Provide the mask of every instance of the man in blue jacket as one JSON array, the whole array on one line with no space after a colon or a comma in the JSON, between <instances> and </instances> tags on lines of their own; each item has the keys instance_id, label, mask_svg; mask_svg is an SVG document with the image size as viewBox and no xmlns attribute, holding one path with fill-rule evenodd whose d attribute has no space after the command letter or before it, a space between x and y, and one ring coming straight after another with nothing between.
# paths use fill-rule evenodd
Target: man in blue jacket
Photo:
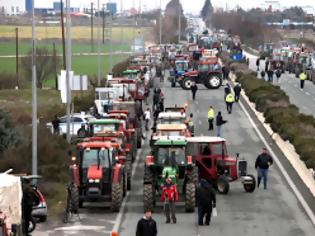
<instances>
[{"instance_id":1,"label":"man in blue jacket","mask_svg":"<svg viewBox=\"0 0 315 236\"><path fill-rule=\"evenodd\" d=\"M264 187L265 191L267 189L268 171L269 167L273 164L273 160L271 156L268 153L266 148L263 148L262 151L263 152L259 155L258 156L255 163L255 169L257 169L258 176L257 181L257 187L259 188L260 183L262 178L263 178Z\"/></svg>"}]
</instances>

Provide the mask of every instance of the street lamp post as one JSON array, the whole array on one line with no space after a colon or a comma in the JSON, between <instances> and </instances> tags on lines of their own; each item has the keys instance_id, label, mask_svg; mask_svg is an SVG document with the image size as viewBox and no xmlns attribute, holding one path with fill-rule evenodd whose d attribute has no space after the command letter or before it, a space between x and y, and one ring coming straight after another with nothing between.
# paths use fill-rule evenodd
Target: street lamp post
<instances>
[{"instance_id":1,"label":"street lamp post","mask_svg":"<svg viewBox=\"0 0 315 236\"><path fill-rule=\"evenodd\" d=\"M35 28L35 15L34 4L34 0L32 0L32 174L36 176L38 172L37 167L37 88L36 69L36 49Z\"/></svg>"},{"instance_id":2,"label":"street lamp post","mask_svg":"<svg viewBox=\"0 0 315 236\"><path fill-rule=\"evenodd\" d=\"M71 102L71 92L70 81L71 61L71 38L70 23L71 25L70 18L70 0L66 0L66 55L66 81L67 101L67 110L66 108L67 116L67 135L66 137L69 144L71 142L70 125Z\"/></svg>"},{"instance_id":3,"label":"street lamp post","mask_svg":"<svg viewBox=\"0 0 315 236\"><path fill-rule=\"evenodd\" d=\"M101 49L101 37L100 20L100 0L98 0L97 3L98 14L97 15L97 51L98 49L97 56L97 73L98 85L100 88L101 82L101 57L100 53Z\"/></svg>"},{"instance_id":4,"label":"street lamp post","mask_svg":"<svg viewBox=\"0 0 315 236\"><path fill-rule=\"evenodd\" d=\"M181 35L181 8L180 5L181 7L180 2L179 0L178 13L178 43L180 43Z\"/></svg>"},{"instance_id":5,"label":"street lamp post","mask_svg":"<svg viewBox=\"0 0 315 236\"><path fill-rule=\"evenodd\" d=\"M162 43L162 0L160 0L160 11L159 26L159 42L161 46Z\"/></svg>"}]
</instances>

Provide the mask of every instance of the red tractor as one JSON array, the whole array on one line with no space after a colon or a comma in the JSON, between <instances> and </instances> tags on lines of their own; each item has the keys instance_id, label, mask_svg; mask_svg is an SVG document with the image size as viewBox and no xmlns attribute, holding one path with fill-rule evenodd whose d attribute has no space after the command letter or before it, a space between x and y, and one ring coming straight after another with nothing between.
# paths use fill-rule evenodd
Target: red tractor
<instances>
[{"instance_id":1,"label":"red tractor","mask_svg":"<svg viewBox=\"0 0 315 236\"><path fill-rule=\"evenodd\" d=\"M219 64L220 63L214 63L211 61L207 60L205 61L199 62L197 70L189 71L185 73L182 79L181 85L183 89L188 90L190 90L193 83L194 82L198 84L203 84L209 89L217 89L221 86L222 82L222 70Z\"/></svg>"},{"instance_id":2,"label":"red tractor","mask_svg":"<svg viewBox=\"0 0 315 236\"><path fill-rule=\"evenodd\" d=\"M191 156L193 160L198 168L199 172L199 177L203 178L214 185L217 189L219 193L223 194L227 194L229 190L229 183L237 180L241 179L244 188L246 192L252 192L256 189L256 185L255 176L247 174L247 161L239 158L237 153L237 157L233 157L229 156L227 151L226 144L226 140L222 138L218 137L186 137L187 145L186 149L187 151L187 155Z\"/></svg>"},{"instance_id":3,"label":"red tractor","mask_svg":"<svg viewBox=\"0 0 315 236\"><path fill-rule=\"evenodd\" d=\"M118 212L119 210L127 190L127 182L125 166L121 164L120 157L113 148L116 144L109 142L84 142L77 145L78 152L77 157L73 157L74 164L70 166L70 173L72 181L75 187L72 191L71 195L75 205L82 208L84 202L93 201L101 201L110 202L110 207L113 212Z\"/></svg>"}]
</instances>

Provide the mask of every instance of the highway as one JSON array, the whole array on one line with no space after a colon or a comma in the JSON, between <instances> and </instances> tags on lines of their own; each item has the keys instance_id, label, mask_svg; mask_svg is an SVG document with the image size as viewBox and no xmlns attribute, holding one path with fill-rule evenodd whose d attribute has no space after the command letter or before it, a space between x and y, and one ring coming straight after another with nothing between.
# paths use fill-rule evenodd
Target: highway
<instances>
[{"instance_id":1,"label":"highway","mask_svg":"<svg viewBox=\"0 0 315 236\"><path fill-rule=\"evenodd\" d=\"M308 115L313 115L315 118L315 85L309 81L305 81L305 86L303 91L300 90L300 83L299 79L295 77L295 74L290 74L287 72L280 77L280 83L278 83L275 76L274 77L273 84L279 86L289 96L291 103L299 107L300 111L301 112ZM257 56L249 54L250 53L245 53L246 57L250 58L250 69L256 71L256 64ZM260 64L260 71L265 69L265 61L261 59Z\"/></svg>"},{"instance_id":2,"label":"highway","mask_svg":"<svg viewBox=\"0 0 315 236\"><path fill-rule=\"evenodd\" d=\"M165 224L162 206L158 206L153 213L153 217L157 222L159 235L177 235L186 236L197 235L201 236L211 234L229 236L235 235L260 236L273 235L284 236L306 236L314 234L314 227L277 166L273 165L270 170L269 187L267 191L261 188L252 193L245 193L240 182L231 183L229 195L217 195L217 206L218 216L213 218L210 227L202 226L197 226L197 213L185 213L181 203L177 208L177 224ZM234 155L239 152L241 157L247 159L249 163L248 173L255 174L254 163L257 156L265 144L259 137L253 125L259 125L257 121L246 114L239 104L234 104L233 111L230 116L226 111L223 96L223 88L216 90L209 90L200 84L195 103L191 99L191 91L185 91L178 87L172 89L169 82L159 85L157 78L154 86L161 86L166 97L165 106L179 104L189 103L189 111L194 114L195 131L197 135L214 135L214 132L207 131L207 110L210 104L214 107L216 113L222 111L224 119L229 120L222 130L222 136L227 139L229 154ZM33 236L57 235L109 235L114 228L119 230L119 236L126 236L135 235L137 221L143 216L142 195L142 183L144 158L150 152L148 141L146 139L133 168L132 189L124 203L120 213L111 213L106 204L96 203L79 211L81 220L75 215L70 223L65 225L58 221L49 221L45 224L39 226ZM285 160L282 154L274 147L273 142L263 133L265 141L275 152L278 159ZM288 174L294 176L293 171L288 168ZM310 203L314 203L314 199L310 199Z\"/></svg>"}]
</instances>

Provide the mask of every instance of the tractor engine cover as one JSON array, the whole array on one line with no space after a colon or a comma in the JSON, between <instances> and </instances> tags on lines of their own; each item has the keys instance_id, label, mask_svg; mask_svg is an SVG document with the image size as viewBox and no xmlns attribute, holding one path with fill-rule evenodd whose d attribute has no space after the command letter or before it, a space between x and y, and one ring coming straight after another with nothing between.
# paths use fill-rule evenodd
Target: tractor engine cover
<instances>
[{"instance_id":1,"label":"tractor engine cover","mask_svg":"<svg viewBox=\"0 0 315 236\"><path fill-rule=\"evenodd\" d=\"M93 180L101 180L103 176L103 172L101 167L99 167L96 165L91 165L93 166L89 166L88 170L87 175L88 180L92 179Z\"/></svg>"},{"instance_id":2,"label":"tractor engine cover","mask_svg":"<svg viewBox=\"0 0 315 236\"><path fill-rule=\"evenodd\" d=\"M247 174L247 161L245 160L238 160L238 170L239 176L246 176Z\"/></svg>"}]
</instances>

